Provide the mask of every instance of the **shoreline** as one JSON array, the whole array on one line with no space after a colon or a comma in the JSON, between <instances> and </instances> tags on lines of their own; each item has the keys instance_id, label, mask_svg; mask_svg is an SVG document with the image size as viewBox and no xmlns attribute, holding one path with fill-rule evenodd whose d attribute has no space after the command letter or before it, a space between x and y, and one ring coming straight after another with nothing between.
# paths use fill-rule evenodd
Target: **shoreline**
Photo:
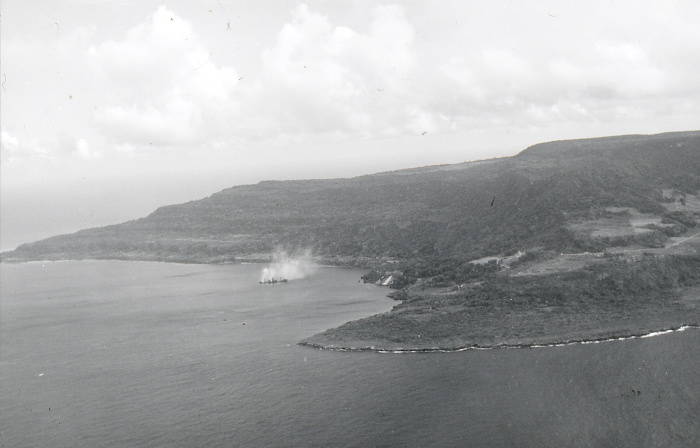
<instances>
[{"instance_id":1,"label":"shoreline","mask_svg":"<svg viewBox=\"0 0 700 448\"><path fill-rule=\"evenodd\" d=\"M2 259L0 256L0 264L14 265L25 264L53 263L76 262L133 262L156 263L162 263L184 265L200 265L221 266L244 265L253 265L270 264L271 259L251 259L231 261L219 261L221 262L189 260L187 261L143 258L86 258L44 259ZM319 262L314 265L320 268L338 268L363 270L366 267L349 264L330 264L326 262Z\"/></svg>"},{"instance_id":2,"label":"shoreline","mask_svg":"<svg viewBox=\"0 0 700 448\"><path fill-rule=\"evenodd\" d=\"M444 347L416 348L383 348L372 345L372 346L347 347L330 344L325 344L308 341L301 341L296 344L313 349L342 352L371 352L385 354L434 353L454 353L472 350L522 349L529 349L559 347L605 343L637 339L644 339L687 331L689 329L700 329L700 324L683 324L678 326L657 330L645 333L629 334L623 334L603 338L583 339L575 339L546 343L535 343L529 344L507 343L488 345L473 344L450 348Z\"/></svg>"},{"instance_id":3,"label":"shoreline","mask_svg":"<svg viewBox=\"0 0 700 448\"><path fill-rule=\"evenodd\" d=\"M571 332L565 331L560 336L568 334L570 338L561 339L551 338L543 334L520 337L513 335L498 338L501 342L484 341L480 335L489 333L474 333L460 337L455 334L455 338L433 337L434 344L411 344L410 338L405 338L403 345L400 341L373 337L367 334L358 338L359 334L333 335L339 328L382 316L392 315L391 310L385 314L379 314L346 323L342 325L302 339L296 345L323 350L345 352L373 352L387 354L418 353L453 353L471 350L484 350L518 348L525 349L593 344L646 338L700 328L700 322L692 318L688 320L676 312L674 317L667 315L665 319L648 319L649 315L637 320L636 330L631 328L619 328L615 319L608 321L608 325L599 326L602 322L595 318L588 322L594 325ZM12 261L8 264L54 263L90 261L107 262L142 262L222 266L229 265L247 265L266 264L261 260L249 260L233 262L187 262L171 260L123 259L125 258L107 258L57 259ZM348 265L319 263L318 268L362 269L357 266ZM487 330L492 325L485 321L482 330ZM390 291L386 298L394 300ZM400 300L401 305L407 305L406 300Z\"/></svg>"},{"instance_id":4,"label":"shoreline","mask_svg":"<svg viewBox=\"0 0 700 448\"><path fill-rule=\"evenodd\" d=\"M261 264L270 264L273 258L250 258L231 260L223 260L172 259L140 257L136 258L122 257L105 257L55 258L37 259L29 258L3 258L0 252L0 264L14 265L21 264L48 263L75 262L87 261L106 262L118 261L121 262L141 262L164 263L187 265L200 265L223 266L238 265ZM317 267L328 268L342 268L364 270L370 268L362 263L357 263L339 262L335 263L326 258L320 257L314 263Z\"/></svg>"}]
</instances>

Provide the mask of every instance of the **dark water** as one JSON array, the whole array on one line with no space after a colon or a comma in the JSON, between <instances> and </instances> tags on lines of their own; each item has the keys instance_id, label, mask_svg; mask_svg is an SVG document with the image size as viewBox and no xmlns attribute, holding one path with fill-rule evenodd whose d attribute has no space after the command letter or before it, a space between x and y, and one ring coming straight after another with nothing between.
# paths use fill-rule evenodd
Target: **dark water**
<instances>
[{"instance_id":1,"label":"dark water","mask_svg":"<svg viewBox=\"0 0 700 448\"><path fill-rule=\"evenodd\" d=\"M131 262L64 262L2 265L2 301L0 311L0 446L33 447L359 446L690 447L700 447L700 331L694 330L652 338L611 343L551 348L476 351L448 354L389 354L328 352L295 346L299 339L347 320L389 309L393 303L384 297L386 290L356 283L360 272L328 268L307 279L276 286L260 286L255 283L261 266L208 266Z\"/></svg>"}]
</instances>

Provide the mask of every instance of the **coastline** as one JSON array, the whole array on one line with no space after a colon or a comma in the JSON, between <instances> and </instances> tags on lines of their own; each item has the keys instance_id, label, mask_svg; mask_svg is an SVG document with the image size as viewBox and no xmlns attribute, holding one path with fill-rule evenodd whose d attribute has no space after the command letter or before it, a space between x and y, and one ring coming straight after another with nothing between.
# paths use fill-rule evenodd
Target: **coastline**
<instances>
[{"instance_id":1,"label":"coastline","mask_svg":"<svg viewBox=\"0 0 700 448\"><path fill-rule=\"evenodd\" d=\"M616 306L612 309L598 308L585 310L567 306L555 307L524 303L517 307L481 307L455 312L441 306L421 311L423 297L399 300L391 311L347 322L339 327L329 329L299 341L298 345L321 350L353 352L402 353L448 353L476 350L554 347L600 343L645 338L700 328L700 287L695 287L693 293L669 301L663 300L636 304L632 309ZM135 260L116 258L32 260L15 261L10 263L31 263L81 261L132 261L184 264L257 264L263 261L241 261L230 263L206 263L165 260ZM318 266L352 268L357 266L324 264ZM414 326L404 326L406 317ZM626 306L633 304L627 300Z\"/></svg>"},{"instance_id":2,"label":"coastline","mask_svg":"<svg viewBox=\"0 0 700 448\"><path fill-rule=\"evenodd\" d=\"M46 263L51 262L90 261L114 261L137 262L150 262L197 265L226 265L249 264L263 264L272 262L272 254L258 254L254 256L244 256L225 258L207 258L185 257L176 258L156 256L80 256L76 257L72 256L43 258L6 256L13 251L0 252L0 264ZM359 269L369 269L378 261L371 259L365 259L349 257L331 257L319 256L312 261L319 267L333 267Z\"/></svg>"},{"instance_id":3,"label":"coastline","mask_svg":"<svg viewBox=\"0 0 700 448\"><path fill-rule=\"evenodd\" d=\"M272 261L272 257L266 258L251 258L217 261L212 261L192 259L172 259L153 257L154 258L144 257L135 258L123 257L91 257L69 258L47 258L43 259L27 258L4 258L0 256L0 264L21 264L54 263L83 261L98 262L110 262L114 261L127 262L140 262L163 263L194 265L210 265L214 266L235 265L260 264L268 264ZM324 267L356 269L363 269L365 266L348 263L332 263L327 260L323 259L314 264L318 267Z\"/></svg>"},{"instance_id":4,"label":"coastline","mask_svg":"<svg viewBox=\"0 0 700 448\"><path fill-rule=\"evenodd\" d=\"M606 337L585 339L569 339L555 342L525 343L502 343L490 345L475 344L453 347L428 347L402 348L398 347L388 348L383 348L376 345L362 346L343 346L309 341L314 337L299 342L298 345L320 350L347 352L372 352L386 354L431 353L454 353L472 350L519 349L527 349L561 347L575 345L583 345L604 343L647 338L666 335L674 333L700 329L700 324L683 324L678 326L642 333L631 334L623 333Z\"/></svg>"},{"instance_id":5,"label":"coastline","mask_svg":"<svg viewBox=\"0 0 700 448\"><path fill-rule=\"evenodd\" d=\"M485 279L468 288L448 293L409 291L391 311L350 322L311 336L301 341L301 345L326 349L351 351L422 352L452 352L472 349L525 348L591 343L613 340L649 337L700 326L700 286L697 256L688 257L648 258L634 263L611 261L595 268L563 274L554 274L524 278L500 276Z\"/></svg>"}]
</instances>

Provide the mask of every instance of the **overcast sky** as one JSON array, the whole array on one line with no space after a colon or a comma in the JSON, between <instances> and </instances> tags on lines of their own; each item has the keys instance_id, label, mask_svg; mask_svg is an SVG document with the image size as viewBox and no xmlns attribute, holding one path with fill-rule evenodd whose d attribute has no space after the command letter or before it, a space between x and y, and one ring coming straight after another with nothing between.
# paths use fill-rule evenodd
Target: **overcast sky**
<instances>
[{"instance_id":1,"label":"overcast sky","mask_svg":"<svg viewBox=\"0 0 700 448\"><path fill-rule=\"evenodd\" d=\"M57 233L139 217L163 204L199 198L225 187L264 179L349 176L418 165L449 163L513 154L532 143L555 139L700 128L700 2L691 1L414 1L391 3L372 1L211 1L3 0L2 5L1 103L2 151L2 248Z\"/></svg>"}]
</instances>

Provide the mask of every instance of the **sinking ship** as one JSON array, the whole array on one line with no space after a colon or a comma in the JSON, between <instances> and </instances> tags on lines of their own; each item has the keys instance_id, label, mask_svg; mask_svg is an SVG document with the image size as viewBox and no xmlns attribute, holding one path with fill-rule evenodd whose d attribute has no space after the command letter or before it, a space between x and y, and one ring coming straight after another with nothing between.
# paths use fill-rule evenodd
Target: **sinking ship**
<instances>
[{"instance_id":1,"label":"sinking ship","mask_svg":"<svg viewBox=\"0 0 700 448\"><path fill-rule=\"evenodd\" d=\"M259 284L268 284L287 283L288 281L283 274L276 269L271 267L267 267L262 270L260 279Z\"/></svg>"},{"instance_id":2,"label":"sinking ship","mask_svg":"<svg viewBox=\"0 0 700 448\"><path fill-rule=\"evenodd\" d=\"M283 278L275 279L277 278L270 278L272 279L267 279L259 281L259 284L272 284L283 283L287 283L288 281L287 279Z\"/></svg>"}]
</instances>

